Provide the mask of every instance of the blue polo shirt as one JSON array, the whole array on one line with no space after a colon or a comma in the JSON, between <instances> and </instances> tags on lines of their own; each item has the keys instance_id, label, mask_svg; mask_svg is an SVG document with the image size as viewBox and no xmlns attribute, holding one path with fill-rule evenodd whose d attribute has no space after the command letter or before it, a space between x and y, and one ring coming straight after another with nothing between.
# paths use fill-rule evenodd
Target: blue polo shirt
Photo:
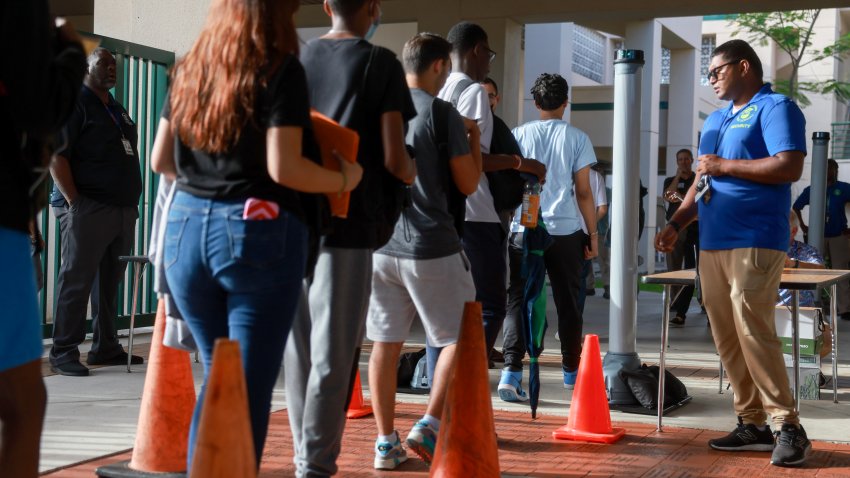
<instances>
[{"instance_id":1,"label":"blue polo shirt","mask_svg":"<svg viewBox=\"0 0 850 478\"><path fill-rule=\"evenodd\" d=\"M845 211L845 204L850 201L850 184L838 180L834 185L827 186L826 199L826 218L824 232L824 237L836 237L841 235L847 226L847 221ZM810 186L807 186L794 203L794 209L800 210L804 207L810 204Z\"/></svg>"},{"instance_id":2,"label":"blue polo shirt","mask_svg":"<svg viewBox=\"0 0 850 478\"><path fill-rule=\"evenodd\" d=\"M706 204L705 196L698 202L700 226L700 244L702 250L725 250L741 248L764 248L786 252L789 242L789 215L791 207L790 183L776 185L759 183L739 178L725 176L712 178L710 198ZM787 97L773 92L767 82L749 103L733 114L731 101L726 108L716 111L707 118L702 131L699 154L715 154L724 159L749 160L769 157L785 151L800 151L806 154L805 119L799 108Z\"/></svg>"}]
</instances>

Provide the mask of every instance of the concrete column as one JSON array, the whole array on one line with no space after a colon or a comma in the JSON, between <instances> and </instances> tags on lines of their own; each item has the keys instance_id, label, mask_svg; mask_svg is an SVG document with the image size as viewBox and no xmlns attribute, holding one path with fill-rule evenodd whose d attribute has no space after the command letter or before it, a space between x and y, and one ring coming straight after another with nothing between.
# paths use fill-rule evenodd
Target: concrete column
<instances>
[{"instance_id":1,"label":"concrete column","mask_svg":"<svg viewBox=\"0 0 850 478\"><path fill-rule=\"evenodd\" d=\"M557 73L564 77L572 87L573 36L574 23L559 23L557 24L543 24L527 25L525 35L525 58L524 73L523 104L521 122L526 122L540 118L535 105L530 90L536 78L543 73ZM568 106L564 119L569 121L571 108Z\"/></svg>"},{"instance_id":2,"label":"concrete column","mask_svg":"<svg viewBox=\"0 0 850 478\"><path fill-rule=\"evenodd\" d=\"M662 26L655 19L641 22L629 23L626 29L625 48L643 50L645 57L645 65L641 85L641 111L640 144L634 146L640 150L640 174L642 183L649 190L643 204L646 214L643 236L639 244L639 253L644 259L644 264L648 273L653 273L655 265L655 252L652 239L654 237L657 212L656 201L658 194L658 180L659 114L661 71L661 40Z\"/></svg>"},{"instance_id":3,"label":"concrete column","mask_svg":"<svg viewBox=\"0 0 850 478\"><path fill-rule=\"evenodd\" d=\"M676 152L681 149L690 149L696 158L696 145L697 141L695 131L697 115L697 98L696 89L699 82L699 51L693 48L671 50L671 81L668 92L668 106L666 166L667 176L671 176L676 169Z\"/></svg>"},{"instance_id":4,"label":"concrete column","mask_svg":"<svg viewBox=\"0 0 850 478\"><path fill-rule=\"evenodd\" d=\"M472 19L471 21L483 27L487 33L490 47L497 55L491 66L490 77L494 79L498 84L502 99L496 110L496 114L500 117L512 128L520 123L521 87L523 83L523 73L524 53L522 49L522 25L509 18L500 18L496 19Z\"/></svg>"}]
</instances>

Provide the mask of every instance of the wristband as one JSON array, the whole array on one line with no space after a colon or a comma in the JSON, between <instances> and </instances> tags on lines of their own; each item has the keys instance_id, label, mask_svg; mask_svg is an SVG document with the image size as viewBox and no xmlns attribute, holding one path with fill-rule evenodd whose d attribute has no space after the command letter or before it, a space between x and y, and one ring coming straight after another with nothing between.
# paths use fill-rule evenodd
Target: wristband
<instances>
[{"instance_id":1,"label":"wristband","mask_svg":"<svg viewBox=\"0 0 850 478\"><path fill-rule=\"evenodd\" d=\"M596 231L591 233L590 232L589 236L598 236L598 231Z\"/></svg>"},{"instance_id":2,"label":"wristband","mask_svg":"<svg viewBox=\"0 0 850 478\"><path fill-rule=\"evenodd\" d=\"M522 164L522 158L518 155L515 154L514 157L517 161L517 163L515 167L514 168L515 170L519 170Z\"/></svg>"},{"instance_id":3,"label":"wristband","mask_svg":"<svg viewBox=\"0 0 850 478\"><path fill-rule=\"evenodd\" d=\"M681 227L676 221L672 221L672 220L668 222L667 225L673 227L676 232L680 232Z\"/></svg>"}]
</instances>

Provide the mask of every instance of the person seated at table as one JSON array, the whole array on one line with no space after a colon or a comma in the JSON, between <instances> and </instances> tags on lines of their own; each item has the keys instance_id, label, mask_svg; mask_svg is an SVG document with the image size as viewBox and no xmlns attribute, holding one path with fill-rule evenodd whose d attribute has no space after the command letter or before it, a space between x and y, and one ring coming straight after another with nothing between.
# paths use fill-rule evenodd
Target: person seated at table
<instances>
[{"instance_id":1,"label":"person seated at table","mask_svg":"<svg viewBox=\"0 0 850 478\"><path fill-rule=\"evenodd\" d=\"M789 217L791 231L790 236L790 243L785 262L785 268L802 269L825 269L823 257L815 247L794 239L799 229L799 220L796 214L792 211ZM815 293L811 290L801 290L799 296L799 306L804 307L811 307L815 306ZM777 305L783 305L790 306L792 301L792 295L790 290L786 289L780 289L778 301Z\"/></svg>"}]
</instances>

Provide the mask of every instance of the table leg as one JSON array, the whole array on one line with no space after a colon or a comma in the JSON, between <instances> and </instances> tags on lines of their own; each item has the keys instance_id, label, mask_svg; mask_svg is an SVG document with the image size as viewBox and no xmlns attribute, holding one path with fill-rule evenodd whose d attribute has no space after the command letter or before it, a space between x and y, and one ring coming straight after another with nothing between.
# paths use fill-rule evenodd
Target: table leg
<instances>
[{"instance_id":1,"label":"table leg","mask_svg":"<svg viewBox=\"0 0 850 478\"><path fill-rule=\"evenodd\" d=\"M837 284L832 284L830 292L830 317L832 329L832 369L833 391L833 399L834 403L838 403L837 395L838 387L838 336L837 303Z\"/></svg>"},{"instance_id":2,"label":"table leg","mask_svg":"<svg viewBox=\"0 0 850 478\"><path fill-rule=\"evenodd\" d=\"M723 365L722 360L719 359L719 388L718 393L721 394L723 393L723 381L724 369Z\"/></svg>"},{"instance_id":3,"label":"table leg","mask_svg":"<svg viewBox=\"0 0 850 478\"><path fill-rule=\"evenodd\" d=\"M671 286L665 283L663 291L663 304L662 321L661 346L659 362L658 396L658 404L657 431L662 433L662 420L664 408L665 394L665 368L666 351L668 340L670 298Z\"/></svg>"},{"instance_id":4,"label":"table leg","mask_svg":"<svg viewBox=\"0 0 850 478\"><path fill-rule=\"evenodd\" d=\"M800 344L799 331L799 291L795 289L792 292L792 334L793 340L792 344L793 348L792 354L793 358L793 365L794 381L793 386L795 406L795 411L799 413L800 391L800 380L799 351Z\"/></svg>"}]
</instances>

